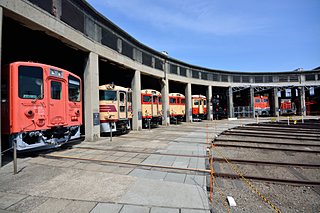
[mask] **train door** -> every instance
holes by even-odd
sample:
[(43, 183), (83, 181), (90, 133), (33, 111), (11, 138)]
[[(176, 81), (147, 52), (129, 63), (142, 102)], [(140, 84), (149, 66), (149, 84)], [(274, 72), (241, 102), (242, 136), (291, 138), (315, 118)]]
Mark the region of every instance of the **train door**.
[(204, 107), (203, 103), (204, 105), (203, 99), (199, 99), (199, 106), (198, 104), (199, 110), (199, 114), (204, 114)]
[(158, 96), (154, 95), (152, 95), (152, 116), (158, 116), (159, 109), (158, 100)]
[[(49, 125), (52, 126), (56, 126), (65, 125), (66, 123), (66, 93), (66, 83), (64, 79), (55, 79), (57, 78), (51, 79), (49, 76), (48, 85), (48, 89), (49, 99), (48, 97), (49, 102), (48, 107), (48, 111)], [(57, 74), (61, 71), (56, 71)]]
[(119, 94), (118, 111), (119, 109), (119, 119), (124, 119), (128, 118), (127, 102), (126, 97), (126, 93), (122, 91), (120, 91)]

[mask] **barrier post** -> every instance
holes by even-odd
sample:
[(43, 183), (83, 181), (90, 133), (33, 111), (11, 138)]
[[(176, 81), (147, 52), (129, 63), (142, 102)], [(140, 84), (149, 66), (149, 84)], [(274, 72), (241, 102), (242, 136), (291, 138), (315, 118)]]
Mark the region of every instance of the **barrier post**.
[(110, 142), (112, 142), (112, 128), (113, 130), (112, 126), (112, 122), (109, 123), (110, 133)]
[(14, 160), (13, 164), (14, 170), (14, 174), (17, 174), (17, 144), (16, 140), (13, 140), (13, 160)]
[(289, 116), (287, 117), (288, 127), (290, 124)]

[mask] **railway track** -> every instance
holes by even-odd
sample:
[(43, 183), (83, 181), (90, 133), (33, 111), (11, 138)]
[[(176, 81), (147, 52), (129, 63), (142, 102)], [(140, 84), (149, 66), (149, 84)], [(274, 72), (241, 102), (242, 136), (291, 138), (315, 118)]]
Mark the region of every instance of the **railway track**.
[[(288, 126), (286, 122), (274, 123), (270, 123), (250, 124), (243, 126), (230, 129), (222, 133), (213, 140), (214, 147), (211, 151), (214, 165), (220, 167), (219, 171), (214, 174), (215, 177), (225, 179), (234, 179), (243, 178), (257, 181), (261, 181), (273, 183), (280, 183), (292, 185), (307, 186), (320, 186), (320, 177), (313, 177), (313, 174), (319, 173), (320, 169), (320, 148), (320, 121), (317, 120), (313, 122), (307, 120), (302, 124)], [(277, 177), (268, 177), (256, 174), (265, 174), (274, 175), (270, 170), (278, 171)], [(230, 168), (234, 169), (236, 164), (246, 171), (234, 171), (230, 173)], [(227, 159), (223, 153), (227, 153), (228, 156), (238, 156), (236, 157)], [(285, 174), (290, 174), (294, 178), (288, 179)], [(241, 148), (241, 152), (236, 151)], [(231, 167), (226, 167), (227, 163)], [(308, 180), (308, 176), (313, 178)], [(237, 149), (228, 149), (232, 147)], [(222, 168), (218, 165), (224, 165)], [(292, 168), (298, 168), (296, 171)], [(266, 159), (269, 154), (270, 158)], [(247, 158), (250, 154), (250, 159)], [(266, 152), (268, 150), (271, 152)]]

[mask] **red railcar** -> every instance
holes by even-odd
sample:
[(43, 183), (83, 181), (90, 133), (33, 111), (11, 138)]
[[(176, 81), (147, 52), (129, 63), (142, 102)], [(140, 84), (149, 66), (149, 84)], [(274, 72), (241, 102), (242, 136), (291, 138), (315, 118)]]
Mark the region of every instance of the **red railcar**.
[(56, 67), (39, 63), (27, 62), (15, 62), (6, 66), (2, 72), (2, 96), (1, 101), (2, 121), (2, 134), (7, 135), (9, 139), (2, 142), (9, 148), (14, 140), (17, 142), (17, 150), (22, 151), (57, 147), (69, 141), (80, 137), (80, 127), (82, 123), (81, 79), (76, 75), (66, 70)]

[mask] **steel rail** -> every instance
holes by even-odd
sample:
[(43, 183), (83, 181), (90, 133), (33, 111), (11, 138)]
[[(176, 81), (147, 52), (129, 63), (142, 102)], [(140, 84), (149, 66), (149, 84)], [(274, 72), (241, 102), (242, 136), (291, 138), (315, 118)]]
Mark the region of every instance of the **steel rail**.
[(102, 160), (86, 158), (77, 157), (60, 155), (52, 154), (42, 154), (41, 156), (43, 157), (59, 159), (66, 159), (79, 160), (91, 162), (106, 163), (118, 164), (134, 166), (143, 167), (148, 167), (164, 169), (176, 170), (187, 171), (197, 172), (206, 173), (210, 173), (211, 171), (212, 170), (203, 169), (191, 168), (175, 167), (162, 165), (152, 164), (135, 163), (119, 161), (106, 160)]
[(218, 147), (232, 147), (239, 148), (256, 149), (272, 150), (277, 151), (285, 151), (298, 152), (302, 152), (313, 153), (317, 154), (320, 153), (320, 150), (310, 150), (294, 149), (279, 148), (275, 147), (259, 147), (253, 146), (239, 145), (227, 144), (213, 143)]
[[(317, 138), (313, 137), (314, 138), (306, 137), (301, 137), (289, 135), (285, 136), (281, 135), (268, 135), (268, 138), (282, 139), (299, 140), (305, 140), (316, 141), (320, 141), (320, 137)], [(261, 133), (253, 134), (242, 133), (232, 132), (228, 131), (230, 132), (224, 132), (220, 134), (223, 135), (234, 135), (238, 136), (253, 137), (261, 137), (265, 138), (267, 136), (262, 135)], [(290, 137), (291, 136), (293, 137)]]
[[(254, 176), (244, 175), (245, 178), (248, 179), (260, 181), (275, 183), (280, 183), (293, 185), (316, 186), (320, 186), (320, 182), (316, 181), (304, 180), (299, 180), (285, 179), (271, 178), (258, 176)], [(215, 178), (216, 177), (225, 178), (237, 179), (240, 179), (239, 175), (235, 174), (227, 173), (214, 173)]]
[(320, 139), (320, 133), (314, 134), (316, 135), (311, 134), (301, 133), (296, 133), (295, 131), (289, 132), (276, 132), (278, 131), (273, 132), (269, 131), (270, 132), (262, 132), (259, 130), (254, 131), (250, 130), (240, 129), (230, 129), (232, 130), (227, 130), (226, 133), (236, 133), (245, 134), (249, 134), (256, 135), (254, 134), (262, 135), (266, 135), (283, 136), (298, 137), (315, 138)]
[(154, 155), (160, 155), (169, 156), (182, 157), (199, 158), (206, 158), (209, 156), (205, 155), (196, 155), (178, 154), (167, 153), (153, 152), (149, 152), (137, 151), (133, 151), (117, 149), (106, 149), (102, 148), (84, 147), (74, 147), (71, 149), (85, 149), (89, 150), (106, 151), (114, 151), (118, 152), (133, 153), (141, 154)]
[[(257, 127), (244, 127), (246, 126), (242, 127), (234, 128), (236, 130), (254, 131), (273, 132), (281, 132), (288, 133), (288, 132), (292, 133), (292, 129), (278, 128), (279, 127), (273, 128)], [(296, 128), (294, 133), (311, 134), (319, 134), (319, 130), (311, 130), (313, 131), (305, 130), (296, 130)]]
[[(320, 164), (316, 164), (298, 163), (280, 162), (261, 161), (253, 160), (235, 159), (230, 159), (230, 157), (228, 160), (233, 163), (238, 164), (243, 164), (268, 165), (273, 165), (278, 166), (276, 165), (283, 166), (289, 166), (302, 167), (319, 168), (320, 168)], [(212, 157), (214, 162), (223, 162), (227, 163), (224, 158), (222, 158)]]
[(254, 141), (242, 140), (226, 139), (221, 138), (217, 138), (213, 141), (218, 142), (228, 142), (248, 143), (265, 144), (270, 144), (281, 145), (298, 146), (309, 146), (320, 147), (320, 142), (319, 144), (309, 143), (287, 143), (283, 142), (261, 141)]

